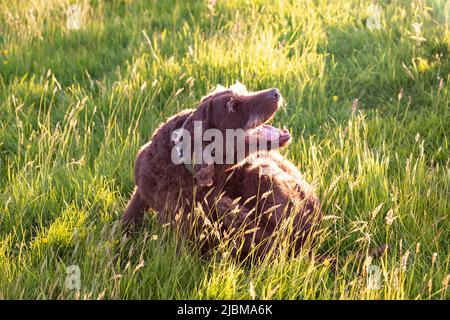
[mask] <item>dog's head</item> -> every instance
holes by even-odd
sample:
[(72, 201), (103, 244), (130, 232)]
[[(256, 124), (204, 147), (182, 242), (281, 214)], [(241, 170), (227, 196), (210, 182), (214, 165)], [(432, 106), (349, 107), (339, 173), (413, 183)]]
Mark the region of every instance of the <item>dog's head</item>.
[(263, 90), (255, 92), (248, 92), (241, 83), (232, 86), (228, 89), (220, 86), (214, 91), (207, 96), (203, 98), (198, 109), (202, 114), (203, 121), (205, 121), (205, 129), (213, 128), (221, 131), (225, 137), (227, 129), (237, 130), (242, 129), (245, 133), (247, 143), (253, 138), (261, 140), (265, 140), (268, 144), (268, 149), (272, 146), (283, 147), (287, 145), (292, 140), (288, 130), (276, 128), (267, 123), (272, 119), (282, 103), (283, 99), (279, 91), (275, 88)]
[[(204, 181), (203, 185), (211, 185), (214, 171), (211, 167), (218, 164), (224, 169), (229, 168), (255, 152), (261, 150), (268, 150), (283, 147), (290, 143), (291, 137), (287, 130), (274, 127), (268, 124), (275, 114), (283, 101), (280, 92), (275, 88), (253, 92), (248, 92), (243, 85), (239, 83), (228, 88), (220, 86), (201, 100), (199, 107), (195, 110), (192, 121), (201, 121), (203, 134), (211, 128), (220, 133), (223, 147), (219, 151), (216, 144), (214, 152), (220, 151), (221, 155), (214, 155), (215, 161), (206, 161), (207, 165), (198, 166), (199, 170), (194, 170), (199, 181)], [(208, 179), (202, 178), (206, 171), (210, 173)], [(221, 163), (217, 163), (217, 159), (221, 159)], [(233, 160), (230, 162), (230, 152)], [(230, 144), (233, 149), (229, 148)]]

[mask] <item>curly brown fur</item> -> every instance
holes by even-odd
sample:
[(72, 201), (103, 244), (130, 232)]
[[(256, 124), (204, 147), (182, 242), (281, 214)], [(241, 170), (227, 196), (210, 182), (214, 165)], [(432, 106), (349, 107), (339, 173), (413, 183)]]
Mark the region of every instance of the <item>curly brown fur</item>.
[[(151, 208), (157, 211), (160, 222), (173, 224), (179, 223), (186, 232), (195, 225), (195, 236), (205, 232), (207, 224), (218, 224), (220, 236), (235, 236), (231, 254), (242, 260), (251, 255), (257, 259), (264, 257), (273, 246), (274, 236), (280, 229), (283, 221), (289, 218), (292, 222), (290, 237), (292, 250), (297, 253), (307, 239), (313, 239), (322, 215), (318, 198), (295, 166), (272, 149), (289, 145), (291, 138), (287, 132), (264, 124), (274, 116), (280, 105), (281, 97), (277, 89), (270, 89), (257, 92), (247, 92), (243, 87), (226, 89), (222, 87), (202, 99), (197, 109), (185, 110), (170, 118), (156, 130), (150, 142), (142, 147), (137, 156), (135, 164), (135, 180), (136, 188), (122, 219), (126, 228), (140, 223), (145, 212)], [(261, 132), (277, 132), (281, 133), (277, 141), (270, 138), (266, 146), (258, 145), (257, 150), (252, 150), (246, 143), (244, 159), (237, 159), (237, 149), (233, 153), (234, 161), (230, 164), (196, 164), (192, 166), (192, 171), (182, 164), (174, 164), (171, 158), (171, 153), (174, 147), (173, 132), (182, 127), (193, 134), (193, 122), (202, 121), (202, 131), (212, 128), (217, 129), (225, 135), (226, 129), (238, 129), (249, 130), (255, 128)], [(206, 251), (215, 245), (217, 241), (207, 236), (202, 247)], [(196, 215), (193, 208), (196, 204), (200, 205), (205, 215)]]

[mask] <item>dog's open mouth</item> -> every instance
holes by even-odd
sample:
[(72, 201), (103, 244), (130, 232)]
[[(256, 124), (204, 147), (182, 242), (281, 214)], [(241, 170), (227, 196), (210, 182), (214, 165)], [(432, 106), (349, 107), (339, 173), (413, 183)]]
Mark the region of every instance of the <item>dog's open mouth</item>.
[(285, 146), (291, 140), (291, 136), (289, 132), (286, 128), (280, 129), (272, 126), (268, 124), (263, 124), (263, 125), (247, 130), (245, 138), (247, 142), (253, 141), (257, 141), (261, 143), (267, 142), (271, 146), (278, 144), (279, 147)]

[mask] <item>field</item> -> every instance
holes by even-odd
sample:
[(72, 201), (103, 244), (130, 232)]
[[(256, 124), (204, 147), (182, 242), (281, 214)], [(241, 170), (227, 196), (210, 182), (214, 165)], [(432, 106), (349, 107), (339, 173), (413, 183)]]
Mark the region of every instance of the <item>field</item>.
[[(0, 299), (418, 299), (448, 299), (450, 275), (450, 152), (449, 145), (450, 123), (450, 5), (444, 0), (387, 0), (377, 2), (381, 12), (379, 27), (367, 27), (369, 1), (249, 1), (233, 0), (203, 1), (79, 0), (80, 29), (68, 29), (66, 12), (73, 1), (44, 0), (0, 1), (0, 9)], [(326, 216), (322, 225), (321, 240), (314, 253), (349, 258), (337, 273), (327, 264), (305, 253), (293, 258), (282, 252), (274, 260), (245, 266), (218, 254), (209, 260), (199, 257), (192, 245), (180, 239), (172, 229), (159, 224), (153, 212), (148, 215), (142, 233), (131, 239), (123, 237), (118, 222), (133, 189), (133, 161), (140, 146), (148, 141), (158, 124), (182, 109), (195, 107), (201, 97), (218, 84), (230, 85), (239, 80), (251, 90), (278, 87), (286, 101), (286, 112), (278, 112), (274, 123), (287, 126), (295, 140), (282, 154), (295, 163), (317, 190)], [(391, 251), (379, 258), (357, 258), (357, 254), (388, 242)], [(374, 274), (378, 276), (376, 285), (367, 280)]]

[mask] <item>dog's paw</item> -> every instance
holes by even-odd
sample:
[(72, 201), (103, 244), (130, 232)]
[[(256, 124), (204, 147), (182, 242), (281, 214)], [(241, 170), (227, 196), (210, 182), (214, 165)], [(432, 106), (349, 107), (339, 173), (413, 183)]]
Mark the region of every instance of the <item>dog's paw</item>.
[(197, 183), (200, 187), (209, 187), (213, 185), (214, 167), (213, 165), (207, 165), (198, 170), (195, 176)]

